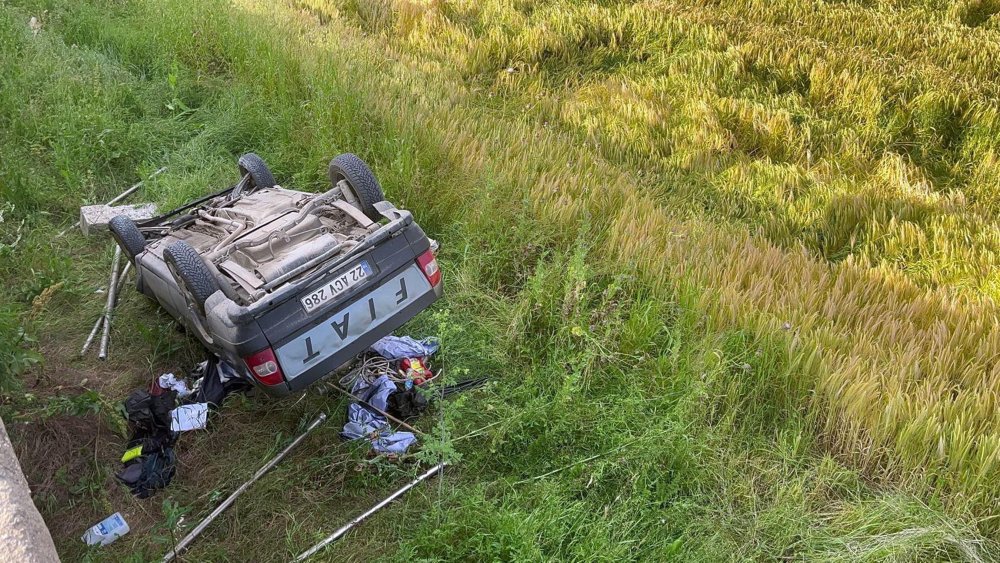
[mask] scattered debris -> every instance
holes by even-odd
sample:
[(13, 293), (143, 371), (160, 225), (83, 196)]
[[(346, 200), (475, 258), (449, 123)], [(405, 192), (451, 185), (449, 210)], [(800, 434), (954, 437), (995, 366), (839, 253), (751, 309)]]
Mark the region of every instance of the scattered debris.
[(176, 471), (176, 461), (173, 448), (181, 432), (205, 428), (209, 411), (220, 406), (227, 395), (248, 389), (251, 385), (241, 378), (233, 366), (212, 354), (190, 373), (197, 380), (190, 389), (186, 380), (171, 373), (163, 374), (151, 381), (148, 389), (136, 389), (124, 400), (123, 409), (131, 431), (131, 436), (122, 459), (124, 467), (117, 475), (118, 479), (129, 487), (136, 496), (144, 499), (170, 483)]
[(206, 403), (213, 409), (220, 407), (225, 399), (234, 393), (247, 391), (252, 388), (252, 384), (242, 377), (230, 363), (211, 354), (208, 359), (200, 363), (190, 374), (190, 378), (195, 380), (191, 395), (188, 399), (189, 402)]
[(87, 530), (80, 539), (88, 545), (107, 545), (113, 542), (130, 531), (129, 526), (120, 513), (117, 512)]
[(183, 399), (190, 395), (193, 392), (188, 388), (186, 380), (179, 379), (172, 373), (167, 373), (159, 376), (158, 381), (159, 386), (164, 389), (170, 389), (177, 393), (178, 398)]
[(33, 36), (37, 36), (41, 30), (42, 26), (40, 22), (37, 17), (33, 16), (28, 20), (28, 26), (31, 31)]
[(118, 480), (130, 488), (133, 494), (140, 498), (146, 498), (154, 494), (156, 490), (166, 487), (171, 481), (176, 471), (176, 460), (173, 450), (178, 435), (171, 430), (171, 413), (176, 403), (177, 393), (168, 389), (161, 389), (155, 380), (148, 390), (138, 389), (129, 394), (123, 404), (124, 411), (131, 430), (131, 436), (122, 459), (124, 467), (116, 476)]
[(153, 495), (155, 491), (169, 485), (176, 472), (176, 457), (171, 447), (165, 447), (161, 450), (147, 453), (143, 446), (143, 454), (129, 462), (116, 476), (122, 483), (129, 487), (134, 495), (139, 498), (147, 498)]
[[(416, 431), (402, 420), (416, 417), (426, 409), (427, 401), (417, 388), (426, 385), (435, 375), (429, 368), (428, 360), (441, 346), (436, 339), (429, 338), (419, 341), (408, 336), (402, 337), (390, 335), (381, 339), (371, 346), (371, 352), (363, 356), (361, 363), (340, 380), (340, 384), (351, 389), (349, 393), (342, 387), (333, 385), (334, 388), (355, 400), (348, 408), (347, 421), (341, 433), (342, 438), (349, 440), (365, 437), (370, 441), (373, 451), (379, 454), (403, 454), (417, 442)], [(414, 432), (402, 432), (393, 430), (390, 424), (390, 420)]]
[(202, 533), (213, 520), (234, 503), (236, 499), (261, 477), (276, 465), (312, 431), (326, 420), (326, 413), (321, 413), (295, 440), (262, 467), (246, 482), (235, 491), (189, 533), (168, 553), (161, 559), (165, 563), (173, 560), (191, 544), (196, 537)]
[(378, 453), (403, 454), (418, 440), (412, 432), (398, 432), (393, 430), (385, 416), (378, 414), (385, 411), (389, 396), (396, 392), (396, 384), (387, 375), (383, 375), (370, 384), (360, 377), (351, 392), (374, 409), (370, 409), (360, 403), (353, 403), (348, 406), (348, 420), (340, 434), (344, 439), (351, 440), (367, 437), (371, 443), (372, 449)]
[(355, 526), (363, 521), (379, 510), (398, 498), (423, 481), (442, 471), (448, 462), (442, 462), (431, 468), (362, 514), (355, 518), (326, 538), (298, 556), (294, 561), (299, 562), (304, 561), (309, 558), (318, 553), (328, 545), (343, 536)]
[(196, 403), (181, 406), (174, 409), (170, 412), (171, 420), (171, 431), (176, 432), (181, 432), (193, 430), (202, 429), (207, 425), (208, 403)]

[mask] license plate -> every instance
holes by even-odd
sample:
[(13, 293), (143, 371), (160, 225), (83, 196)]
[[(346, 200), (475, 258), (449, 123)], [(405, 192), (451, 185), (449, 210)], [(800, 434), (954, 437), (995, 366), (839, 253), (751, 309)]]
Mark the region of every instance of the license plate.
[(361, 261), (353, 267), (327, 282), (321, 287), (300, 300), (306, 313), (310, 313), (355, 286), (361, 283), (372, 274), (372, 270), (366, 261)]
[(432, 289), (422, 271), (414, 264), (349, 305), (333, 312), (321, 322), (278, 347), (275, 351), (285, 377), (290, 380), (319, 364), (324, 360), (366, 335)]

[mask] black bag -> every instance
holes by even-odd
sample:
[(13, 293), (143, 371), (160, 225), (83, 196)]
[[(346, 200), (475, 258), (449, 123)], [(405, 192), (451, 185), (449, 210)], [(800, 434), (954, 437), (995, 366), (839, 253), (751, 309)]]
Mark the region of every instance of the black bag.
[(154, 424), (154, 420), (151, 408), (152, 404), (152, 398), (146, 390), (138, 389), (130, 393), (123, 404), (127, 421), (133, 425), (135, 430), (141, 430), (148, 431), (152, 430)]
[(127, 442), (126, 447), (126, 451), (141, 446), (143, 455), (163, 451), (174, 446), (177, 440), (179, 433), (166, 430), (159, 430), (149, 434), (134, 437)]
[(389, 396), (387, 400), (387, 412), (392, 415), (405, 421), (406, 420), (417, 417), (427, 409), (428, 403), (426, 398), (414, 387), (394, 393)]
[(116, 476), (121, 482), (129, 487), (133, 494), (139, 498), (147, 498), (155, 493), (159, 489), (164, 488), (169, 484), (176, 472), (176, 459), (172, 448), (166, 447), (161, 451), (149, 454), (145, 454), (129, 463)]
[(154, 426), (160, 429), (169, 429), (171, 424), (171, 417), (170, 413), (176, 406), (177, 392), (170, 390), (151, 398), (151, 405), (150, 409), (153, 417)]
[(127, 419), (133, 427), (133, 434), (139, 436), (147, 435), (159, 429), (170, 429), (170, 412), (176, 406), (176, 392), (168, 391), (154, 397), (141, 388), (131, 392), (124, 402), (124, 408)]

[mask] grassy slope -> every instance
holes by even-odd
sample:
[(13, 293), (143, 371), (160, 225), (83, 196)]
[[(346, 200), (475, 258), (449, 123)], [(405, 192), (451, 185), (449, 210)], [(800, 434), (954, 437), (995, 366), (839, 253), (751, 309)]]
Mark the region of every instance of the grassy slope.
[[(584, 148), (546, 140), (544, 158), (504, 145), (499, 134), (493, 147), (513, 167), (560, 160), (571, 170), (550, 165), (539, 180), (553, 191), (537, 192), (536, 202), (548, 218), (574, 226), (587, 212), (610, 238), (609, 251), (644, 269), (650, 283), (674, 291), (678, 283), (708, 290), (706, 300), (718, 300), (714, 318), (767, 331), (792, 326), (790, 358), (803, 364), (806, 385), (816, 384), (833, 415), (827, 428), (836, 448), (865, 466), (879, 467), (889, 447), (908, 469), (925, 471), (988, 517), (997, 509), (998, 437), (996, 418), (998, 330), (993, 285), (998, 230), (991, 168), (996, 141), (993, 68), (980, 58), (995, 48), (996, 34), (989, 4), (942, 6), (931, 3), (848, 5), (801, 2), (724, 2), (710, 8), (683, 2), (603, 3), (596, 5), (557, 1), (534, 3), (313, 2), (316, 11), (342, 14), (382, 39), (395, 55), (463, 83), (471, 99), (523, 124), (522, 133), (555, 127)], [(731, 225), (751, 227), (753, 239)]]
[[(725, 290), (728, 279), (687, 256), (688, 269), (657, 283), (620, 267), (607, 245), (622, 222), (608, 208), (637, 205), (620, 191), (635, 177), (628, 166), (573, 146), (573, 137), (507, 116), (511, 110), (482, 103), (451, 72), (429, 61), (410, 61), (345, 27), (334, 12), (176, 2), (119, 4), (46, 3), (43, 32), (33, 39), (23, 22), (43, 8), (34, 4), (0, 11), (0, 63), (11, 87), (0, 90), (2, 196), (12, 206), (2, 227), (5, 244), (24, 218), (23, 238), (13, 250), (5, 249), (2, 282), (12, 289), (5, 298), (38, 341), (47, 362), (27, 374), (36, 399), (13, 395), (4, 418), (19, 414), (33, 425), (16, 432), (31, 480), (42, 492), (40, 503), (68, 559), (79, 556), (79, 531), (112, 510), (124, 509), (136, 532), (109, 550), (113, 557), (158, 553), (160, 501), (133, 501), (106, 478), (120, 446), (108, 404), (89, 397), (61, 401), (87, 386), (112, 402), (147, 376), (194, 360), (196, 352), (137, 296), (127, 298), (115, 335), (114, 364), (70, 360), (98, 307), (90, 293), (100, 284), (108, 254), (100, 245), (71, 236), (55, 245), (49, 241), (82, 201), (100, 201), (164, 162), (172, 167), (148, 192), (168, 205), (231, 179), (233, 155), (250, 148), (261, 153), (290, 185), (319, 189), (325, 159), (339, 151), (357, 151), (372, 163), (392, 198), (414, 209), (444, 245), (450, 296), (435, 316), (423, 316), (411, 330), (443, 334), (450, 370), (497, 373), (499, 384), (448, 408), (446, 423), (452, 437), (495, 423), (481, 434), (451, 443), (463, 456), (462, 466), (438, 488), (426, 488), (342, 544), (338, 553), (451, 559), (694, 558), (960, 559), (983, 551), (968, 504), (911, 481), (904, 488), (872, 471), (858, 472), (826, 452), (851, 452), (827, 427), (829, 413), (812, 392), (817, 370), (782, 335), (727, 311), (725, 298), (703, 298), (700, 283)], [(338, 448), (332, 424), (206, 535), (194, 558), (276, 560), (298, 551), (402, 477), (391, 467), (376, 475), (347, 471), (361, 456)], [(301, 423), (322, 407), (340, 413), (340, 402), (312, 394), (296, 405), (252, 400), (233, 405), (213, 433), (184, 440), (179, 479), (165, 495), (201, 515), (213, 502), (211, 491), (229, 491)], [(728, 233), (696, 220), (674, 224), (674, 236), (713, 241), (721, 263)], [(623, 177), (602, 192), (586, 189), (592, 172), (602, 178)], [(32, 299), (60, 282), (51, 299), (27, 314)], [(810, 268), (809, 257), (774, 253), (800, 270)], [(892, 455), (858, 456), (895, 466)], [(56, 448), (68, 472), (43, 448)], [(738, 244), (755, 245), (732, 231)]]

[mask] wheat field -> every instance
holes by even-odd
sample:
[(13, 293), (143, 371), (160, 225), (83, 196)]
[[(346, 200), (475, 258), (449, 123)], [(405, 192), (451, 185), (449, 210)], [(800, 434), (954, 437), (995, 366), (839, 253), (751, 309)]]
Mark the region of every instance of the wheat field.
[[(0, 59), (15, 85), (0, 100), (0, 126), (9, 126), (0, 178), (14, 217), (33, 227), (11, 251), (1, 279), (17, 289), (0, 316), (0, 334), (26, 351), (0, 358), (8, 373), (35, 374), (29, 348), (58, 366), (66, 353), (52, 342), (65, 325), (31, 303), (47, 289), (53, 310), (82, 324), (86, 311), (58, 292), (99, 279), (101, 273), (56, 274), (72, 254), (99, 255), (94, 243), (58, 250), (45, 241), (86, 196), (105, 196), (121, 178), (169, 160), (175, 168), (150, 186), (150, 195), (165, 205), (182, 202), (228, 176), (229, 158), (251, 145), (296, 184), (318, 190), (331, 146), (360, 153), (374, 165), (390, 197), (409, 208), (442, 244), (449, 294), (442, 312), (416, 326), (453, 335), (459, 366), (502, 373), (502, 385), (455, 407), (440, 449), (460, 455), (468, 468), (442, 497), (426, 497), (398, 509), (418, 526), (390, 516), (377, 521), (389, 534), (348, 543), (340, 557), (359, 552), (392, 560), (679, 560), (984, 561), (998, 554), (1000, 500), (1000, 310), (1000, 106), (1000, 3), (986, 1), (642, 1), (638, 2), (358, 0), (88, 2), (15, 2), (5, 13)], [(268, 500), (245, 508), (257, 517), (274, 513), (287, 540), (267, 556), (281, 559), (319, 534), (309, 526), (350, 497), (323, 470), (343, 462), (324, 446), (306, 474), (335, 491), (321, 494), (304, 485), (269, 489)], [(135, 351), (162, 350), (137, 299), (124, 322), (152, 334)], [(209, 508), (195, 486), (176, 494), (179, 503), (199, 512)], [(221, 533), (199, 554), (206, 559), (229, 559)], [(47, 9), (39, 42), (19, 22)], [(156, 358), (166, 363), (188, 355), (178, 343)], [(94, 149), (104, 129), (128, 140)], [(286, 424), (305, 414), (270, 411), (267, 420)], [(233, 554), (258, 554), (250, 540), (236, 539)], [(14, 241), (17, 222), (6, 222), (0, 242)], [(14, 400), (16, 417), (38, 409)], [(70, 364), (91, 374), (107, 371), (86, 363)], [(24, 347), (17, 334), (36, 336), (39, 344)], [(58, 496), (47, 510), (56, 514), (68, 501)], [(453, 439), (464, 435), (485, 436), (483, 444)], [(254, 420), (254, 406), (234, 414)], [(153, 549), (140, 537), (133, 549)]]
[(997, 415), (1000, 337), (994, 300), (998, 295), (997, 152), (1000, 134), (996, 103), (1000, 21), (991, 2), (948, 3), (696, 2), (581, 3), (573, 2), (400, 2), (315, 3), (353, 19), (367, 32), (382, 35), (398, 55), (462, 81), (471, 96), (496, 102), (521, 128), (506, 139), (533, 138), (540, 125), (564, 133), (561, 139), (501, 148), (503, 138), (480, 152), (503, 156), (508, 170), (533, 170), (548, 162), (531, 191), (541, 216), (571, 232), (584, 217), (600, 226), (606, 254), (635, 267), (655, 287), (668, 295), (680, 285), (701, 290), (719, 323), (787, 334), (788, 353), (802, 369), (803, 385), (816, 389), (814, 402), (831, 448), (864, 467), (898, 466), (901, 475), (916, 474), (952, 491), (986, 518), (1000, 509), (1000, 419)]

